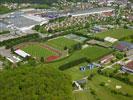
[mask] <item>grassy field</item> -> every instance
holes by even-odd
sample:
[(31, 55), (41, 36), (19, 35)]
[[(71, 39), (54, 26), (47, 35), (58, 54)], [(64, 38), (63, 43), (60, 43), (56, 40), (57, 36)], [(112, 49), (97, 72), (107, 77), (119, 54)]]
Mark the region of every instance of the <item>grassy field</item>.
[(64, 37), (58, 37), (60, 38), (53, 39), (46, 42), (46, 44), (47, 44), (53, 47), (57, 48), (61, 50), (64, 50), (65, 45), (68, 49), (69, 48), (73, 45), (79, 43), (73, 40), (68, 39)]
[(82, 57), (86, 57), (90, 59), (90, 60), (94, 60), (107, 54), (113, 50), (105, 48), (104, 48), (96, 46), (93, 46), (89, 47), (77, 52), (77, 54), (74, 54), (81, 57), (82, 55)]
[(74, 66), (74, 67), (64, 71), (65, 73), (71, 75), (72, 79), (74, 80), (78, 80), (83, 78), (87, 76), (89, 76), (89, 74), (96, 71), (97, 69), (98, 68), (94, 68), (93, 70), (86, 69), (85, 71), (80, 71), (80, 67), (83, 66), (87, 66), (88, 64), (89, 63), (86, 62), (82, 63), (78, 65)]
[[(132, 97), (127, 97), (120, 94), (115, 94), (110, 91), (113, 90), (124, 93), (127, 93), (133, 96), (133, 89), (132, 91), (133, 86), (126, 84), (120, 81), (113, 78), (106, 77), (101, 75), (96, 74), (93, 79), (88, 81), (87, 83), (86, 90), (79, 92), (75, 92), (74, 94), (75, 100), (131, 100)], [(121, 89), (116, 89), (116, 85), (118, 85), (122, 87)], [(89, 89), (93, 89), (94, 92), (95, 90), (95, 95), (90, 92), (91, 90)], [(107, 85), (103, 86), (100, 86), (100, 82), (101, 84), (103, 82)]]
[(108, 37), (112, 37), (118, 39), (119, 39), (123, 38), (127, 36), (133, 35), (133, 30), (127, 29), (113, 29), (115, 30), (111, 30), (104, 32), (96, 34), (95, 36), (103, 39), (104, 38), (110, 36)]
[[(68, 61), (72, 61), (78, 58), (86, 57), (90, 59), (90, 60), (94, 60), (103, 56), (104, 55), (108, 54), (111, 50), (95, 46), (91, 47), (89, 47), (84, 49), (80, 51), (75, 52), (71, 57), (66, 60)], [(71, 75), (73, 80), (81, 79), (82, 78), (88, 75), (92, 70), (87, 70), (82, 72), (79, 70), (80, 66), (85, 66), (89, 63), (85, 62), (78, 65), (74, 66), (73, 67), (66, 70), (65, 71), (65, 72), (70, 74)]]
[(46, 57), (50, 56), (55, 55), (55, 53), (43, 47), (42, 48), (40, 44), (34, 44), (32, 45), (28, 45), (23, 48), (20, 48), (23, 50), (28, 53), (34, 57)]
[[(79, 51), (76, 51), (71, 55), (64, 59), (60, 60), (60, 61), (48, 64), (45, 66), (54, 66), (55, 68), (59, 68), (59, 66), (60, 66), (67, 63), (75, 60), (81, 58), (86, 57), (91, 59), (92, 60), (96, 60), (98, 58), (103, 56), (104, 55), (108, 54), (111, 50), (109, 49), (104, 48), (96, 46), (92, 46), (94, 47), (88, 47)], [(80, 79), (86, 76), (87, 74), (88, 76), (89, 71), (90, 70), (88, 70), (84, 72), (82, 72), (79, 70), (80, 66), (89, 64), (86, 62), (83, 63), (79, 64), (80, 65), (73, 66), (73, 67), (66, 70), (64, 72), (69, 74), (71, 75), (73, 80)]]

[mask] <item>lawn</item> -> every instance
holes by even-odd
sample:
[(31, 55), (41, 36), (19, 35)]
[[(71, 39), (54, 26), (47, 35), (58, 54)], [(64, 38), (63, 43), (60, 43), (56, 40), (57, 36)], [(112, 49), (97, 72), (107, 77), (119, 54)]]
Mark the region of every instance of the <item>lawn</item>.
[(80, 67), (83, 66), (87, 66), (88, 64), (89, 63), (86, 62), (82, 63), (73, 67), (69, 69), (64, 71), (65, 73), (71, 75), (72, 79), (74, 80), (78, 80), (90, 75), (91, 72), (96, 72), (97, 68), (96, 67), (92, 70), (87, 69), (84, 71), (80, 71)]
[(58, 37), (60, 38), (56, 38), (48, 41), (45, 43), (53, 47), (57, 48), (61, 50), (64, 50), (65, 45), (68, 49), (69, 48), (73, 45), (79, 43), (73, 40), (68, 39), (64, 37)]
[[(88, 89), (80, 92), (76, 92), (74, 93), (75, 99), (76, 100), (131, 100), (132, 97), (127, 97), (120, 94), (115, 94), (110, 91), (113, 90), (121, 92), (126, 93), (127, 93), (133, 96), (133, 89), (132, 91), (133, 86), (131, 86), (120, 81), (113, 78), (106, 77), (98, 74), (96, 74), (93, 78), (93, 79), (88, 81), (87, 84), (86, 88)], [(95, 91), (95, 95), (91, 94), (90, 90), (89, 90), (90, 88), (94, 90)], [(116, 85), (119, 85), (123, 87), (120, 89), (116, 89)], [(102, 82), (105, 82), (106, 85), (104, 86), (100, 86), (101, 81)]]
[(109, 49), (101, 47), (96, 46), (93, 46), (89, 47), (77, 52), (77, 54), (74, 54), (81, 57), (82, 55), (82, 57), (86, 57), (90, 59), (91, 60), (95, 60), (111, 52), (112, 50), (113, 49)]
[(43, 47), (42, 48), (40, 44), (34, 44), (32, 45), (28, 45), (22, 48), (21, 49), (33, 56), (36, 57), (46, 57), (50, 56), (55, 55), (55, 53), (51, 51), (50, 51), (47, 49)]
[(127, 29), (113, 29), (115, 30), (111, 30), (104, 32), (96, 34), (95, 36), (103, 39), (103, 38), (108, 37), (112, 37), (118, 39), (120, 39), (128, 36), (133, 35), (133, 30)]

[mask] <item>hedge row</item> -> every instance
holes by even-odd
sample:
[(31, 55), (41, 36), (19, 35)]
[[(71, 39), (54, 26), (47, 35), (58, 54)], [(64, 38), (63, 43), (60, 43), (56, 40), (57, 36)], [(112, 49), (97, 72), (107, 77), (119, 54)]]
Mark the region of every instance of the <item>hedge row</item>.
[(27, 42), (31, 40), (35, 40), (39, 38), (39, 35), (37, 34), (31, 34), (29, 35), (23, 36), (18, 38), (12, 39), (7, 40), (0, 42), (0, 46), (6, 46), (6, 48), (10, 48), (15, 45), (19, 44), (23, 42)]
[(80, 64), (84, 62), (88, 62), (89, 64), (90, 60), (84, 57), (85, 58), (81, 58), (67, 63), (60, 66), (59, 69), (63, 71), (73, 67)]

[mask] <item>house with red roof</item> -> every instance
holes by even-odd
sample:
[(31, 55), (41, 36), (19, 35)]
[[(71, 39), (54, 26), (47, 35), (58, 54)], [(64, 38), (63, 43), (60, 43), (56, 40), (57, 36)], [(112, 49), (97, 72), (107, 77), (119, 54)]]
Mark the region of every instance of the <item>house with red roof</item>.
[(121, 67), (123, 71), (131, 73), (133, 73), (133, 60), (129, 62), (125, 65)]
[(122, 41), (123, 42), (120, 42), (114, 46), (115, 49), (121, 51), (125, 51), (133, 49), (133, 44), (131, 43), (126, 42)]

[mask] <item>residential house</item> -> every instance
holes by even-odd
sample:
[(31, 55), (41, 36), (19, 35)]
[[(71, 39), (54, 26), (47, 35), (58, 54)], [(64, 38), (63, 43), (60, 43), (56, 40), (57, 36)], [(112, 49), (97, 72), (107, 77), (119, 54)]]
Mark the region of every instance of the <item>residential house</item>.
[(125, 65), (121, 67), (123, 71), (131, 73), (133, 73), (133, 60), (129, 62)]
[(111, 62), (115, 57), (111, 54), (110, 55), (104, 56), (104, 57), (100, 59), (100, 63), (102, 64), (106, 64)]

